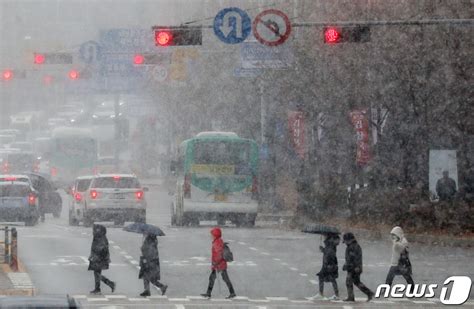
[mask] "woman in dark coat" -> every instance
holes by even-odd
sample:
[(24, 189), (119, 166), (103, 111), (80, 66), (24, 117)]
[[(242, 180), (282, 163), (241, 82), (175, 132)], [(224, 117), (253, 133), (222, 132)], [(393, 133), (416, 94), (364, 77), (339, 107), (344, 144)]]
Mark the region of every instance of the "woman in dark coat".
[(108, 241), (106, 235), (106, 230), (105, 226), (93, 224), (93, 240), (91, 248), (91, 252), (89, 258), (89, 266), (88, 270), (94, 271), (95, 286), (94, 290), (89, 293), (93, 294), (97, 294), (101, 293), (100, 284), (101, 280), (111, 288), (112, 292), (114, 292), (116, 284), (101, 274), (102, 270), (109, 269), (110, 258)]
[(337, 235), (330, 234), (326, 236), (324, 241), (325, 247), (320, 247), (320, 249), (323, 253), (323, 262), (322, 267), (319, 273), (317, 274), (319, 278), (319, 294), (314, 297), (317, 298), (324, 298), (324, 282), (331, 282), (334, 290), (334, 295), (331, 299), (335, 300), (339, 298), (339, 294), (338, 287), (336, 279), (338, 278), (338, 271), (337, 250), (337, 246), (340, 242), (340, 237)]
[(158, 248), (157, 245), (158, 243), (156, 235), (146, 235), (141, 248), (140, 266), (139, 279), (143, 279), (144, 283), (144, 292), (139, 295), (143, 297), (151, 296), (150, 289), (150, 282), (156, 286), (161, 289), (162, 295), (165, 294), (168, 286), (163, 284), (159, 282), (160, 278), (160, 268)]

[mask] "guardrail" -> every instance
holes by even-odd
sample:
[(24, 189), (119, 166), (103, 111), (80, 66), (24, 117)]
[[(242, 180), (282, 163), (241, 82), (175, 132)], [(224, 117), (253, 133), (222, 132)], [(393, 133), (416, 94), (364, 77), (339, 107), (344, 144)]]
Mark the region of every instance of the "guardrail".
[(0, 228), (0, 231), (4, 231), (4, 237), (3, 242), (0, 238), (0, 245), (3, 245), (3, 263), (9, 264), (13, 271), (18, 271), (18, 254), (17, 240), (18, 236), (17, 231), (15, 227), (11, 228), (7, 226)]

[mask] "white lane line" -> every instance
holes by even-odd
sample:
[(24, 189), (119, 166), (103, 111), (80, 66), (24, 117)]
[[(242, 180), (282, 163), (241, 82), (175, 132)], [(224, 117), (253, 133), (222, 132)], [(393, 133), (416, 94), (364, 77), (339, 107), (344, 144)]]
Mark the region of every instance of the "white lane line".
[(269, 256), (271, 254), (266, 252), (261, 252), (262, 256), (263, 255)]
[(313, 304), (313, 301), (309, 300), (291, 300), (289, 301), (293, 303), (308, 304)]
[(128, 255), (128, 253), (124, 251), (121, 251), (120, 254), (124, 255)]
[(354, 309), (352, 308), (354, 307), (345, 305), (344, 304), (343, 309)]
[(106, 298), (111, 299), (124, 299), (128, 297), (125, 295), (104, 295)]
[(237, 296), (233, 299), (238, 300), (249, 300), (249, 298), (245, 296)]
[(257, 306), (257, 309), (267, 309), (267, 307), (265, 306)]
[(288, 297), (266, 297), (266, 299), (273, 301), (288, 301)]
[(114, 245), (113, 248), (119, 250), (121, 249), (120, 246)]
[(143, 301), (147, 302), (150, 300), (147, 298), (128, 298), (129, 301), (138, 301), (136, 302)]
[(71, 297), (76, 298), (87, 298), (87, 296), (85, 295), (74, 295)]
[(129, 255), (125, 255), (125, 258), (128, 259), (133, 259), (133, 257)]
[(258, 249), (254, 247), (249, 247), (249, 249), (254, 251), (258, 251)]
[(111, 240), (109, 240), (109, 244), (115, 244), (115, 242)]
[(281, 259), (277, 258), (273, 258), (274, 261), (281, 261)]
[(169, 301), (184, 302), (189, 302), (190, 300), (186, 298), (168, 298)]
[(267, 303), (271, 301), (267, 299), (266, 299), (248, 299), (249, 302), (256, 302)]
[(181, 304), (176, 304), (175, 307), (177, 309), (185, 309), (185, 306)]
[(280, 265), (286, 266), (289, 264), (285, 262), (283, 262), (279, 264), (282, 264)]
[(316, 285), (319, 283), (315, 280), (309, 280), (310, 283)]
[(169, 298), (165, 295), (152, 295), (154, 296), (150, 296), (147, 298), (152, 299), (165, 299)]
[(434, 305), (437, 304), (431, 301), (413, 301), (413, 303), (418, 304), (429, 304)]
[(135, 265), (139, 265), (139, 262), (135, 261), (136, 260), (131, 260), (130, 263)]
[(241, 245), (246, 245), (246, 243), (244, 242), (237, 242)]
[(390, 301), (372, 300), (373, 303), (380, 304), (394, 304), (394, 302)]
[(212, 301), (210, 302), (230, 302), (233, 300), (229, 299), (224, 299), (214, 298), (209, 299)]
[(52, 262), (49, 264), (52, 266), (56, 266), (59, 264)]
[(298, 268), (292, 267), (289, 268), (293, 271), (298, 271)]
[(201, 296), (186, 296), (187, 299), (194, 300), (199, 300), (208, 299)]
[(109, 299), (105, 298), (87, 298), (88, 303), (89, 302), (102, 301), (109, 301)]
[(305, 277), (307, 277), (309, 275), (305, 273), (300, 273), (300, 276)]

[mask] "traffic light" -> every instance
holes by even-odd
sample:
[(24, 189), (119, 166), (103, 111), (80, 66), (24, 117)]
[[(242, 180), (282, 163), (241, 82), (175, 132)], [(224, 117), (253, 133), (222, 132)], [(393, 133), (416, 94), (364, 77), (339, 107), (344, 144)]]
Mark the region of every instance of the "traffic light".
[(370, 26), (365, 26), (358, 25), (354, 26), (329, 26), (324, 28), (324, 41), (326, 44), (349, 43), (364, 43), (370, 41)]
[(9, 69), (7, 69), (2, 72), (2, 76), (3, 80), (8, 81), (12, 79), (14, 75), (13, 71)]
[(155, 32), (155, 46), (171, 46), (202, 45), (202, 26), (180, 26), (174, 27), (156, 26), (152, 28)]
[(73, 62), (73, 58), (72, 54), (68, 53), (34, 53), (34, 64), (42, 65), (43, 64), (72, 64)]

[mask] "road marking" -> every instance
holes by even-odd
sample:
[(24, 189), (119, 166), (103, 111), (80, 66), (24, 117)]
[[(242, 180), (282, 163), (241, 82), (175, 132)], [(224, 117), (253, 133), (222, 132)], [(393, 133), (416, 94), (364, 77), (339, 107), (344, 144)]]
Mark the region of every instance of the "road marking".
[(125, 258), (128, 259), (133, 259), (133, 257), (129, 255), (125, 255)]
[(266, 299), (273, 301), (288, 301), (288, 298), (286, 297), (266, 297)]
[(419, 300), (421, 301), (415, 301), (414, 299), (413, 303), (418, 304), (432, 304), (430, 305), (437, 304), (431, 301), (423, 301)]
[(254, 247), (249, 247), (249, 249), (254, 251), (258, 251), (258, 249)]
[(315, 280), (309, 280), (310, 283), (316, 285), (319, 283)]
[(279, 264), (282, 264), (280, 265), (286, 266), (289, 264), (285, 262), (283, 262)]
[(267, 307), (265, 306), (257, 306), (257, 309), (267, 309)]
[(241, 245), (246, 245), (246, 243), (244, 242), (237, 242)]
[[(169, 298), (165, 295), (152, 295), (154, 296), (150, 296), (147, 298), (152, 299), (165, 299)], [(156, 286), (155, 288), (157, 288)]]
[(292, 267), (289, 268), (293, 271), (298, 271), (298, 268)]
[(249, 300), (249, 298), (245, 296), (237, 296), (233, 299), (238, 300)]
[(169, 301), (185, 302), (189, 302), (190, 300), (186, 298), (168, 298)]
[(88, 296), (87, 300), (88, 302), (101, 301), (109, 301), (109, 299), (105, 298), (89, 298)]
[(343, 309), (354, 309), (352, 308), (354, 307), (345, 305), (344, 304)]
[(248, 299), (249, 302), (262, 302), (267, 303), (271, 301), (267, 299), (266, 299)]
[(137, 265), (139, 264), (140, 263), (134, 260), (131, 260), (130, 263), (136, 265)]
[(273, 258), (274, 261), (281, 261), (281, 259), (277, 258)]
[(313, 301), (309, 300), (289, 300), (293, 303), (308, 304), (313, 304)]
[(124, 299), (128, 297), (125, 295), (103, 295), (107, 298), (112, 299)]
[(211, 300), (210, 298), (211, 302), (230, 302), (233, 300), (229, 299), (225, 299), (211, 298)]
[(305, 273), (300, 273), (300, 276), (305, 277), (307, 277), (309, 275)]
[(378, 304), (394, 304), (394, 302), (390, 301), (377, 300), (373, 300), (372, 302)]
[(113, 248), (119, 250), (121, 249), (120, 246), (114, 245)]
[(185, 309), (185, 306), (181, 304), (177, 304), (175, 305), (176, 309)]
[(79, 299), (83, 298), (87, 298), (87, 296), (85, 295), (73, 295), (73, 298), (79, 298)]
[(109, 244), (114, 244), (115, 242), (111, 240), (109, 240)]
[(144, 301), (146, 302), (150, 300), (147, 298), (128, 298), (129, 301)]
[(262, 256), (263, 255), (269, 256), (271, 254), (266, 252), (261, 252)]

